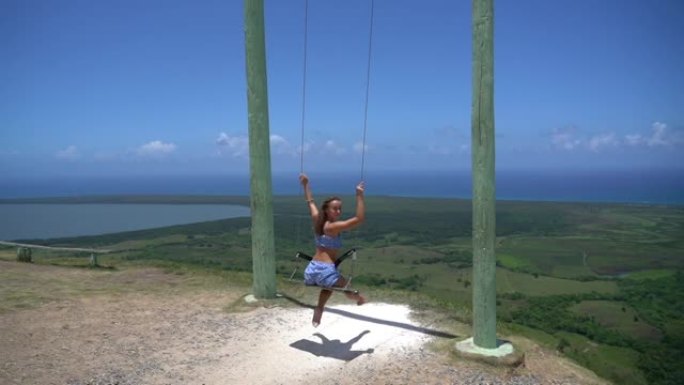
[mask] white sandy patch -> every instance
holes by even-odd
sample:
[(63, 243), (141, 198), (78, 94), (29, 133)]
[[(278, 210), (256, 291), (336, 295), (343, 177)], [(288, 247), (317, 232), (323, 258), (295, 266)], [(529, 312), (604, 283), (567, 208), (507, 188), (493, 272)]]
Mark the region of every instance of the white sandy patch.
[(249, 372), (252, 383), (269, 384), (319, 383), (330, 379), (330, 374), (343, 370), (348, 371), (354, 367), (363, 368), (381, 361), (388, 360), (397, 353), (416, 349), (428, 336), (409, 319), (410, 310), (407, 305), (367, 304), (362, 306), (342, 305), (326, 308), (321, 325), (315, 329), (311, 324), (312, 309), (259, 309), (246, 315), (251, 321), (245, 322), (245, 326), (261, 329), (261, 333), (248, 330), (244, 331), (249, 340), (234, 341), (217, 353), (225, 358), (215, 366), (216, 371), (202, 381), (205, 385), (239, 383), (244, 377), (245, 372)]

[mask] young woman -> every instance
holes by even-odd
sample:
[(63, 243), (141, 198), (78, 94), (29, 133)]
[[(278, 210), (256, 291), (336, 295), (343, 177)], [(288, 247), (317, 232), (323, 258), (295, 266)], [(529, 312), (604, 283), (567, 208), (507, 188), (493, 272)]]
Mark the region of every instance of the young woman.
[[(304, 189), (305, 197), (312, 219), (315, 237), (316, 252), (312, 260), (304, 271), (305, 283), (309, 285), (316, 285), (322, 287), (319, 296), (318, 303), (314, 311), (312, 323), (315, 328), (320, 324), (324, 306), (332, 294), (332, 290), (326, 290), (325, 287), (337, 287), (344, 288), (347, 284), (347, 280), (337, 270), (335, 264), (338, 250), (342, 247), (341, 236), (342, 232), (359, 226), (365, 220), (364, 183), (360, 182), (356, 187), (356, 215), (346, 220), (341, 220), (342, 202), (339, 197), (331, 197), (322, 203), (320, 211), (315, 204), (309, 184), (309, 179), (305, 174), (301, 174), (299, 178)], [(346, 296), (361, 305), (367, 300), (359, 294), (345, 292)]]

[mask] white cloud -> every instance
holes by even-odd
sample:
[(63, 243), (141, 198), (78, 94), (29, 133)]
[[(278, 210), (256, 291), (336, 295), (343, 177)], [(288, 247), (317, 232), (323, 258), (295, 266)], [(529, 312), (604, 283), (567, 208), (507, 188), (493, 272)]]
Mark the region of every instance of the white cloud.
[(137, 154), (140, 156), (153, 157), (157, 157), (167, 155), (175, 151), (176, 145), (172, 143), (165, 143), (161, 141), (157, 140), (148, 143), (141, 146), (137, 149)]
[(662, 146), (667, 146), (680, 143), (682, 142), (682, 138), (675, 133), (671, 132), (666, 124), (659, 122), (653, 122), (651, 129), (652, 133), (650, 138), (647, 139), (647, 143), (649, 147)]
[(646, 140), (645, 139), (641, 134), (634, 134), (630, 135), (626, 135), (625, 138), (625, 143), (630, 146), (636, 146), (644, 144)]
[[(348, 149), (331, 139), (321, 142), (311, 141), (307, 141), (303, 144), (303, 148), (299, 144), (295, 145), (282, 136), (277, 134), (271, 134), (270, 139), (271, 153), (274, 155), (288, 156), (294, 158), (301, 156), (302, 149), (305, 154), (318, 154), (339, 156), (348, 153)], [(221, 132), (215, 143), (221, 148), (219, 150), (221, 154), (228, 154), (235, 157), (243, 156), (247, 157), (249, 153), (249, 139), (245, 136), (231, 136)], [(360, 144), (358, 148), (360, 151)]]
[(615, 137), (614, 133), (609, 133), (607, 134), (603, 134), (595, 136), (590, 139), (587, 144), (590, 150), (595, 152), (599, 152), (601, 148), (608, 147), (615, 147), (619, 145), (619, 141)]
[(222, 132), (217, 139), (216, 143), (220, 148), (219, 152), (223, 154), (225, 152), (234, 157), (242, 157), (248, 155), (248, 138), (245, 136), (230, 136)]
[(652, 133), (651, 137), (647, 140), (647, 144), (652, 147), (655, 146), (668, 145), (670, 144), (669, 140), (668, 135), (667, 125), (663, 123), (658, 122), (654, 122), (652, 126)]
[(323, 147), (325, 151), (325, 152), (330, 153), (337, 155), (343, 155), (347, 153), (347, 149), (333, 141), (334, 140), (327, 140), (324, 145)]
[(284, 138), (281, 136), (274, 134), (273, 133), (270, 137), (270, 144), (273, 146), (278, 146), (289, 145), (288, 141)]
[(353, 150), (356, 152), (360, 153), (363, 151), (368, 152), (371, 148), (367, 143), (364, 147), (364, 144), (360, 142), (356, 142), (353, 146)]
[(598, 152), (610, 147), (615, 148), (626, 146), (633, 147), (641, 147), (650, 148), (672, 146), (684, 144), (684, 132), (672, 130), (664, 123), (658, 122), (654, 122), (651, 127), (650, 133), (633, 133), (622, 136), (612, 132), (599, 134), (589, 138), (582, 138), (576, 135), (576, 129), (573, 127), (558, 129), (554, 129), (551, 136), (551, 141), (555, 147), (567, 150), (574, 150), (582, 148), (587, 149), (594, 152)]
[(307, 153), (311, 151), (313, 147), (313, 143), (308, 141), (303, 144), (303, 148), (300, 148), (299, 151), (302, 151), (302, 149), (304, 153)]
[(283, 155), (294, 156), (299, 155), (299, 150), (295, 148), (284, 138), (276, 134), (271, 134), (270, 139), (271, 151), (275, 154), (279, 155)]
[[(305, 154), (330, 155), (344, 155), (349, 151), (343, 146), (331, 139), (328, 139), (321, 143), (314, 141), (308, 141), (304, 143), (303, 149)], [(301, 147), (298, 146), (294, 153), (298, 156), (300, 155)]]
[(58, 151), (56, 154), (56, 158), (58, 159), (65, 160), (75, 160), (80, 158), (80, 154), (77, 149), (75, 145), (71, 145), (66, 148), (66, 149)]
[(557, 147), (562, 148), (566, 150), (572, 150), (576, 148), (582, 144), (582, 140), (575, 137), (575, 133), (576, 129), (573, 127), (559, 129), (557, 128), (553, 130), (551, 137), (552, 143)]
[(682, 144), (684, 144), (684, 135), (679, 131), (673, 131), (664, 123), (658, 122), (654, 122), (651, 127), (650, 135), (634, 134), (625, 135), (624, 143), (631, 146), (644, 146), (651, 147), (672, 146)]

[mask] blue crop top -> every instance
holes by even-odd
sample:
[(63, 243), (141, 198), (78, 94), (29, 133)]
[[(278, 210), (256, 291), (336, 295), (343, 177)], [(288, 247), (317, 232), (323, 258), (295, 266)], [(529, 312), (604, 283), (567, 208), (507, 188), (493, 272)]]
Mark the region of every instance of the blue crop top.
[(339, 235), (335, 237), (323, 234), (321, 235), (315, 235), (315, 243), (317, 247), (329, 249), (339, 249), (342, 247), (342, 243), (341, 236)]

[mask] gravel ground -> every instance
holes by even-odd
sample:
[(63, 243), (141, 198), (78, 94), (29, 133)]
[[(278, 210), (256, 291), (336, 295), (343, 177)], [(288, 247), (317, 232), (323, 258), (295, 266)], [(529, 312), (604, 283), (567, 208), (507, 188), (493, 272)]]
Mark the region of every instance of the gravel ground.
[(324, 313), (322, 323), (317, 329), (311, 326), (311, 309), (299, 306), (249, 306), (238, 312), (226, 312), (226, 305), (240, 301), (244, 293), (207, 291), (172, 295), (161, 293), (126, 293), (79, 296), (29, 309), (16, 310), (0, 314), (0, 381), (4, 385), (39, 385), (62, 384), (74, 385), (269, 384), (497, 384), (605, 384), (588, 371), (529, 341), (525, 342), (525, 363), (515, 368), (495, 368), (489, 365), (465, 360), (450, 354), (448, 347), (459, 338), (457, 331), (419, 324), (410, 308), (403, 305), (371, 303), (362, 306), (335, 304)]

